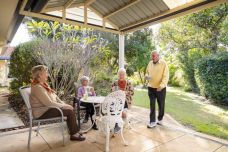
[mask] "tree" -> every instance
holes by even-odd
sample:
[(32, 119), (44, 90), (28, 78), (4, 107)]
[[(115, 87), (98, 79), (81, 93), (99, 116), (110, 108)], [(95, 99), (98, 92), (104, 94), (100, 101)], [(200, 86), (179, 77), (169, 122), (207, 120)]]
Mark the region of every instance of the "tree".
[(138, 31), (135, 32), (126, 36), (126, 45), (125, 49), (126, 53), (126, 60), (128, 64), (128, 68), (132, 68), (133, 70), (138, 72), (141, 82), (141, 83), (145, 85), (146, 81), (145, 83), (144, 77), (146, 72), (146, 68), (148, 63), (150, 60), (150, 54), (153, 49), (155, 49), (155, 47), (153, 43), (153, 38), (152, 40), (153, 34), (152, 29), (148, 28), (145, 28), (145, 29)]
[(179, 18), (163, 23), (160, 29), (159, 34), (159, 39), (162, 49), (167, 51), (165, 53), (173, 54), (177, 51), (176, 59), (181, 63), (175, 67), (179, 68), (180, 66), (184, 73), (184, 76), (187, 82), (190, 86), (192, 90), (198, 92), (198, 87), (194, 76), (195, 74), (194, 68), (195, 64), (198, 60), (206, 55), (212, 54), (222, 50), (225, 50), (227, 46), (227, 28), (223, 25), (227, 25), (228, 11), (228, 4), (222, 4), (222, 5), (196, 13)]
[(63, 98), (67, 98), (73, 91), (74, 87), (73, 88), (73, 83), (78, 80), (79, 75), (81, 71), (84, 67), (84, 65), (87, 65), (93, 57), (97, 54), (99, 50), (104, 44), (97, 39), (97, 40), (90, 44), (85, 46), (79, 43), (60, 42), (58, 41), (53, 42), (49, 40), (43, 41), (40, 42), (36, 52), (34, 54), (34, 58), (41, 64), (43, 64), (47, 66), (49, 70), (50, 77), (50, 81), (52, 86), (58, 94), (60, 96)]
[(119, 52), (118, 39), (118, 35), (110, 33), (106, 33), (102, 32), (101, 33), (100, 37), (105, 40), (107, 45), (102, 50), (101, 48), (99, 55), (98, 53), (92, 62), (91, 65), (91, 70), (92, 70), (96, 73), (102, 70), (106, 72), (108, 75), (112, 75), (113, 73), (117, 71), (118, 65)]
[(208, 45), (205, 45), (211, 53), (216, 53), (218, 50), (218, 45), (223, 42), (220, 40), (220, 36), (221, 36), (225, 33), (221, 32), (221, 31), (223, 27), (223, 23), (227, 18), (228, 20), (228, 4), (223, 4), (219, 6), (212, 9), (207, 9), (201, 12), (192, 14), (192, 15), (187, 16), (187, 18), (188, 22), (194, 26), (196, 28), (201, 28), (199, 29), (203, 31), (206, 36), (207, 39), (204, 39), (207, 41), (203, 41)]
[(31, 19), (26, 22), (29, 30), (30, 34), (37, 38), (41, 40), (38, 47), (36, 52), (34, 55), (36, 60), (41, 64), (48, 66), (50, 75), (50, 81), (52, 86), (62, 98), (67, 98), (72, 92), (74, 88), (73, 86), (73, 82), (78, 81), (79, 76), (82, 74), (90, 76), (90, 65), (96, 56), (102, 53), (107, 44), (105, 40), (100, 37), (101, 33), (94, 31), (90, 29), (82, 28), (73, 25), (61, 24), (57, 22), (47, 21), (38, 21)]
[(80, 41), (80, 37), (84, 31), (91, 31), (93, 30), (80, 28), (79, 26), (70, 25), (62, 23), (64, 24), (62, 24), (58, 22), (43, 20), (37, 20), (29, 18), (26, 22), (29, 33), (33, 36), (37, 38), (44, 39), (50, 39), (53, 41), (57, 41), (55, 40), (68, 42), (69, 41), (74, 42), (76, 43)]

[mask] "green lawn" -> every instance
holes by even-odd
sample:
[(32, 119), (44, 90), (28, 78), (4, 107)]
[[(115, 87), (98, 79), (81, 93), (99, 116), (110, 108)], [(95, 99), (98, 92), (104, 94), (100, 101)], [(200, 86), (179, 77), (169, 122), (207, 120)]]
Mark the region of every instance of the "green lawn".
[[(166, 100), (166, 104), (165, 111), (173, 117), (182, 124), (191, 128), (199, 132), (200, 132), (216, 136), (217, 137), (225, 139), (228, 139), (228, 108), (226, 107), (219, 107), (212, 105), (208, 103), (203, 103), (201, 98), (193, 94), (189, 93), (187, 93), (178, 88), (169, 87), (167, 93)], [(134, 100), (134, 105), (149, 108), (149, 98), (147, 92), (147, 90), (135, 90), (135, 94), (133, 98)]]

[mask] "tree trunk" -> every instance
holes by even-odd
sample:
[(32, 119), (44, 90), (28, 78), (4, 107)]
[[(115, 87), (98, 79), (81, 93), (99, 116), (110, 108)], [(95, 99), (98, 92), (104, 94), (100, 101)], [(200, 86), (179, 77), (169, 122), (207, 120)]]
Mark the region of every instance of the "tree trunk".
[(215, 28), (211, 30), (211, 38), (212, 36), (210, 43), (211, 53), (215, 53), (213, 54), (217, 53), (218, 49), (218, 40), (219, 32), (217, 28)]
[(140, 70), (136, 70), (138, 71), (141, 83), (142, 84), (144, 85), (144, 83)]

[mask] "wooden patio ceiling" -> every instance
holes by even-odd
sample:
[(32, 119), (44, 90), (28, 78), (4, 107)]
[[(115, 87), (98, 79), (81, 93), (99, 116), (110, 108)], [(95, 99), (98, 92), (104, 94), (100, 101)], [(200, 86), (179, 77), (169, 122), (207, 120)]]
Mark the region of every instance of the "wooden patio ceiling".
[(22, 15), (44, 19), (56, 21), (69, 24), (76, 25), (89, 28), (93, 28), (98, 30), (120, 34), (124, 34), (155, 24), (174, 18), (198, 11), (224, 3), (228, 3), (228, 0), (41, 0), (37, 1), (33, 0), (24, 0), (21, 6), (20, 13)]

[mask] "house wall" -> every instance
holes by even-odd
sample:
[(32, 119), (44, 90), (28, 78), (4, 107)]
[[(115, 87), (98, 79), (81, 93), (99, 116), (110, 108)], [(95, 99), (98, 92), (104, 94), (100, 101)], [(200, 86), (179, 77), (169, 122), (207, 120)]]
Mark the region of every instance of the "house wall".
[(9, 72), (8, 64), (7, 60), (0, 60), (0, 86), (7, 86), (8, 84), (8, 70)]

